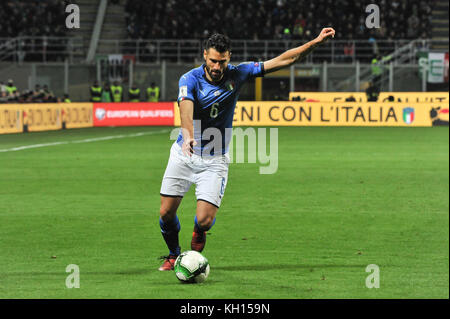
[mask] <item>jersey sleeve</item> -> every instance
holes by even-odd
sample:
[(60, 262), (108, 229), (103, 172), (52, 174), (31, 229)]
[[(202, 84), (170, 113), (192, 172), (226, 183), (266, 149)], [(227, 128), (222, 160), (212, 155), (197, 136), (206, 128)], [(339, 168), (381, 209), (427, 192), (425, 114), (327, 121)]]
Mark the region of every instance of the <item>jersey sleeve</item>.
[(188, 74), (185, 74), (180, 77), (179, 84), (179, 92), (177, 101), (179, 106), (180, 102), (184, 100), (190, 100), (194, 101), (194, 94), (196, 85), (195, 84), (195, 79), (192, 75)]
[(238, 65), (237, 67), (239, 71), (240, 72), (244, 75), (246, 79), (254, 77), (263, 77), (264, 75), (264, 63), (262, 62), (246, 62)]

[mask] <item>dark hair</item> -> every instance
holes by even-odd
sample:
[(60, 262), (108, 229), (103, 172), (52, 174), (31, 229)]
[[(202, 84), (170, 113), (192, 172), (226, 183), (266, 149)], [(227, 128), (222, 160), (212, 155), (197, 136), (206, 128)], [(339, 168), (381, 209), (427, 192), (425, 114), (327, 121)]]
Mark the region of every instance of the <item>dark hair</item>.
[(218, 52), (223, 53), (227, 51), (231, 52), (231, 41), (226, 35), (218, 34), (217, 33), (210, 36), (210, 38), (205, 41), (204, 45), (204, 49), (207, 50), (210, 48), (213, 48), (218, 51)]

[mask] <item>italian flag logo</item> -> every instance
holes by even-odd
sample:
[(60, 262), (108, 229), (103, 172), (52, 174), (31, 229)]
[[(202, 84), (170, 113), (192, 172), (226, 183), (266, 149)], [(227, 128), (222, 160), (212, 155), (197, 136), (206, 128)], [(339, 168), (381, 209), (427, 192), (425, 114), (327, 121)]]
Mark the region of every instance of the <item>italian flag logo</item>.
[(229, 91), (233, 91), (235, 87), (235, 83), (234, 82), (230, 80), (229, 82), (228, 80), (225, 84), (226, 89)]
[(410, 107), (408, 107), (403, 109), (403, 119), (405, 123), (409, 125), (410, 124), (414, 121), (414, 108)]

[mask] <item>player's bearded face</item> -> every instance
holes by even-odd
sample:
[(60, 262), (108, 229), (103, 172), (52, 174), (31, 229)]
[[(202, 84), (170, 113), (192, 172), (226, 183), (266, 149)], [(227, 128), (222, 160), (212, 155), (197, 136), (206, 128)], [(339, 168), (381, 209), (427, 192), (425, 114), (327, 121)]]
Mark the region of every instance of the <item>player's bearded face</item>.
[(221, 53), (213, 48), (209, 49), (204, 51), (204, 56), (206, 63), (206, 70), (209, 76), (212, 80), (216, 82), (221, 80), (223, 76), (229, 62), (231, 53), (228, 51)]

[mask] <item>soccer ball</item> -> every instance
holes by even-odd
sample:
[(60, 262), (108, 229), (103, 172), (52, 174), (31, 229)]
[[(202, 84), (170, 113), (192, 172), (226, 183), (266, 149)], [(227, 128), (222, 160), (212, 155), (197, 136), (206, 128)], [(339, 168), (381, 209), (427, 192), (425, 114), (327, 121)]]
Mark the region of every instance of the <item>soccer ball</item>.
[(175, 262), (174, 269), (176, 276), (180, 281), (187, 283), (200, 283), (205, 281), (209, 274), (210, 270), (210, 266), (208, 260), (200, 253), (196, 251), (190, 250), (192, 251), (186, 251), (180, 254), (177, 258)]

